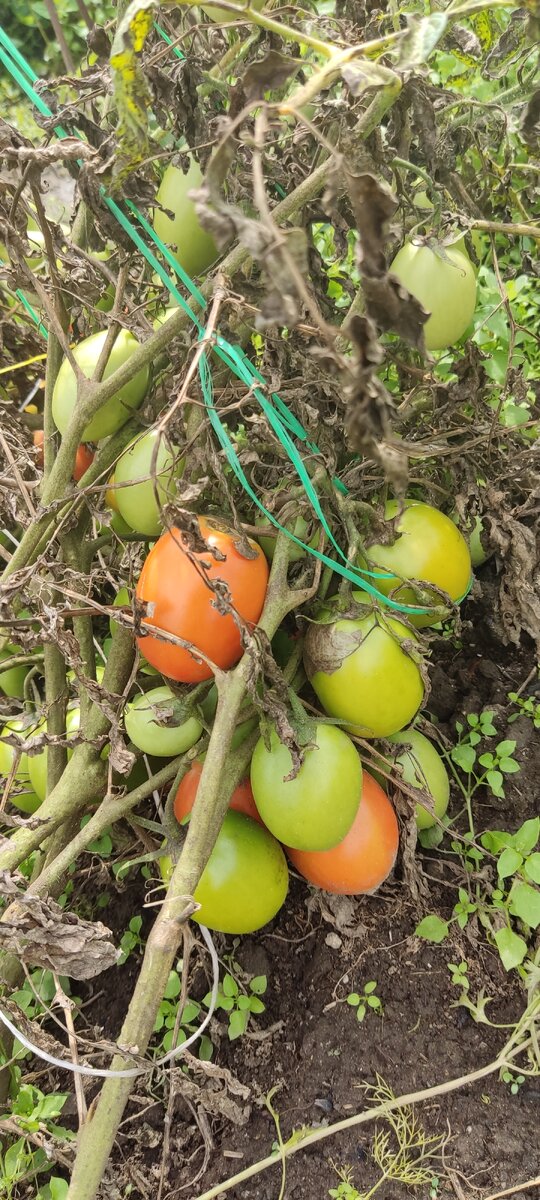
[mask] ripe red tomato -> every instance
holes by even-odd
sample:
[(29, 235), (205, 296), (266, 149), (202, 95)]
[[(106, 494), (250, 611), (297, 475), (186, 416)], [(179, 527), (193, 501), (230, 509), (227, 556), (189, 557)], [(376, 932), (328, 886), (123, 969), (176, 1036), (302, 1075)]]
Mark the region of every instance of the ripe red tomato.
[(35, 457), (36, 466), (42, 470), (44, 466), (44, 429), (37, 429), (33, 431), (33, 444), (36, 452)]
[(91, 465), (95, 457), (94, 453), (85, 443), (81, 443), (77, 450), (72, 478), (77, 482), (82, 478)]
[[(223, 581), (227, 586), (232, 603), (240, 617), (252, 626), (256, 624), (263, 610), (268, 578), (268, 568), (265, 556), (257, 543), (248, 538), (251, 557), (246, 557), (242, 542), (234, 529), (214, 517), (199, 517), (200, 533), (209, 547), (215, 549), (222, 558), (221, 562), (210, 553), (188, 554), (181, 532), (175, 528), (164, 532), (146, 558), (136, 589), (137, 600), (151, 606), (148, 616), (141, 623), (146, 630), (162, 630), (175, 635), (202, 652), (221, 669), (231, 668), (243, 655), (240, 633), (232, 614), (221, 615), (216, 606), (214, 592), (207, 586), (206, 579)], [(139, 648), (146, 659), (166, 676), (185, 683), (195, 683), (212, 677), (212, 669), (203, 661), (198, 661), (189, 650), (149, 634), (138, 639)]]
[[(183, 777), (178, 788), (174, 802), (174, 814), (179, 823), (191, 812), (194, 804), (202, 771), (203, 762), (195, 761)], [(255, 803), (251, 786), (249, 779), (245, 778), (239, 784), (232, 794), (229, 804), (229, 808), (253, 819), (263, 825)]]
[(308, 882), (330, 893), (351, 895), (374, 892), (386, 878), (394, 866), (399, 842), (398, 824), (394, 810), (384, 791), (364, 769), (360, 802), (356, 816), (350, 829), (341, 843), (330, 850), (315, 852), (298, 851), (288, 848), (287, 852), (292, 863)]

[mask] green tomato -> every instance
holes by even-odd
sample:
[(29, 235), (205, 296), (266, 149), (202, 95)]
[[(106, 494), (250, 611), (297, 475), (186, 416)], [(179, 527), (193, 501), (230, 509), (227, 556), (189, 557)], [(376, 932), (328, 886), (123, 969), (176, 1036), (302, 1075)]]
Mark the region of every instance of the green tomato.
[(261, 737), (255, 748), (251, 765), (251, 783), (256, 806), (265, 825), (276, 838), (290, 848), (307, 851), (325, 851), (339, 844), (351, 828), (359, 806), (362, 784), (362, 769), (360, 759), (354, 745), (344, 732), (333, 726), (317, 724), (313, 738), (314, 748), (305, 750), (304, 760), (295, 779), (287, 779), (293, 765), (289, 749), (281, 742), (275, 729), (271, 730), (269, 750)]
[(125, 726), (128, 736), (135, 746), (146, 754), (151, 754), (157, 757), (174, 757), (190, 749), (199, 739), (203, 730), (202, 722), (193, 717), (180, 719), (180, 723), (160, 723), (160, 710), (173, 710), (173, 722), (175, 713), (181, 706), (171, 689), (164, 685), (153, 689), (146, 693), (138, 694), (125, 710)]
[(453, 246), (437, 247), (438, 254), (429, 245), (418, 245), (408, 242), (400, 250), (391, 265), (390, 270), (407, 290), (414, 296), (431, 315), (424, 326), (425, 345), (428, 351), (444, 349), (455, 344), (463, 335), (471, 322), (476, 308), (477, 286), (475, 271), (468, 257)]
[[(209, 19), (217, 24), (226, 25), (232, 22), (238, 22), (241, 18), (239, 14), (235, 14), (229, 10), (213, 5), (203, 5), (202, 10)], [(259, 12), (264, 6), (265, 0), (252, 0), (252, 7)]]
[[(406, 783), (423, 790), (431, 797), (436, 815), (440, 820), (445, 814), (448, 807), (450, 792), (449, 778), (444, 764), (438, 752), (429, 740), (419, 732), (413, 729), (407, 729), (393, 735), (388, 740), (397, 745), (406, 745), (410, 747), (396, 754), (394, 760), (397, 765), (401, 766), (403, 779)], [(435, 818), (423, 805), (416, 805), (416, 823), (419, 830), (430, 828), (435, 824)]]
[(0, 668), (0, 689), (6, 696), (23, 700), (24, 694), (24, 683), (29, 667), (22, 665), (13, 667), (9, 667), (9, 660), (15, 655), (21, 653), (20, 647), (9, 643), (4, 649), (0, 651), (0, 663), (6, 663), (6, 669)]
[[(433, 584), (448, 594), (454, 603), (459, 603), (467, 592), (471, 578), (471, 558), (466, 541), (450, 518), (430, 505), (406, 499), (403, 513), (397, 525), (395, 542), (386, 544), (370, 544), (366, 549), (372, 569), (394, 573), (388, 578), (382, 577), (373, 581), (380, 591), (402, 604), (417, 607), (441, 604), (441, 598), (435, 593), (423, 600), (416, 595), (414, 588), (399, 585), (403, 579), (411, 579), (426, 584)], [(442, 617), (428, 614), (410, 615), (411, 622), (418, 628), (425, 627), (439, 621)], [(389, 501), (385, 507), (385, 517), (390, 520), (396, 516), (400, 507), (398, 501)]]
[[(132, 380), (118, 391), (94, 416), (81, 434), (82, 442), (97, 442), (119, 430), (141, 404), (147, 392), (149, 381), (149, 367), (146, 366), (138, 372)], [(63, 359), (53, 391), (52, 408), (55, 423), (61, 434), (65, 433), (77, 403), (77, 388), (75, 374), (68, 360)], [(84, 375), (89, 379), (93, 375), (107, 336), (107, 331), (103, 330), (84, 339), (74, 350), (74, 356)], [(104, 381), (129, 360), (138, 346), (136, 338), (127, 330), (121, 328), (116, 339), (103, 374)]]
[[(27, 754), (23, 752), (20, 756), (18, 766), (14, 776), (14, 781), (22, 790), (17, 796), (10, 792), (10, 802), (21, 811), (28, 814), (34, 813), (39, 807), (42, 801), (32, 789), (29, 772), (29, 760)], [(36, 731), (35, 725), (29, 724), (28, 718), (17, 717), (8, 721), (1, 731), (0, 738), (13, 734), (22, 733), (25, 741)], [(7, 780), (11, 772), (16, 752), (14, 748), (0, 740), (0, 776)]]
[[(176, 449), (170, 450), (162, 435), (154, 429), (134, 439), (117, 462), (114, 475), (116, 503), (121, 517), (136, 532), (150, 536), (159, 535), (163, 528), (161, 510), (164, 505), (174, 499), (178, 479), (184, 469), (184, 460), (179, 458)], [(156, 456), (153, 479), (151, 475), (154, 452)], [(159, 497), (159, 505), (156, 501), (155, 486)]]
[(198, 219), (193, 201), (189, 197), (188, 192), (201, 186), (203, 176), (200, 166), (191, 155), (190, 164), (187, 174), (183, 174), (181, 168), (171, 165), (165, 171), (156, 199), (163, 208), (172, 212), (174, 216), (172, 220), (157, 206), (154, 211), (154, 230), (163, 242), (172, 248), (178, 263), (191, 276), (201, 275), (217, 257), (218, 251), (213, 239), (203, 228)]
[[(31, 783), (35, 793), (39, 798), (40, 802), (45, 799), (47, 792), (47, 765), (48, 753), (45, 746), (37, 755), (28, 755), (28, 769)], [(77, 732), (80, 724), (80, 711), (77, 706), (68, 710), (66, 717), (66, 734)], [(36, 728), (36, 733), (47, 732), (47, 720), (42, 720)], [(68, 760), (74, 751), (68, 749)]]
[(463, 535), (468, 544), (473, 569), (476, 569), (484, 564), (491, 556), (493, 551), (485, 549), (482, 540), (482, 536), (485, 532), (484, 524), (482, 519), (478, 514), (474, 517), (469, 517), (465, 523), (462, 523), (456, 511), (451, 514), (451, 520), (457, 525), (462, 525), (462, 529)]
[(202, 906), (193, 916), (194, 920), (214, 931), (239, 935), (256, 931), (273, 919), (284, 903), (288, 888), (288, 868), (283, 850), (269, 832), (250, 818), (230, 809), (226, 814), (219, 835), (193, 897)]
[[(342, 720), (349, 732), (362, 737), (386, 737), (400, 730), (412, 720), (423, 700), (424, 689), (419, 666), (401, 646), (402, 641), (414, 642), (414, 635), (399, 621), (374, 611), (356, 618), (341, 618), (327, 624), (311, 624), (304, 645), (304, 662), (308, 678), (327, 714)], [(352, 593), (356, 599), (362, 599), (362, 593)]]
[[(286, 522), (285, 526), (296, 537), (311, 547), (318, 548), (320, 536), (318, 529), (306, 543), (306, 536), (311, 527), (302, 515), (298, 515), (295, 520)], [(273, 561), (276, 543), (276, 538), (269, 536), (259, 536), (257, 540), (269, 560)], [(305, 557), (306, 551), (301, 547), (292, 542), (289, 552), (289, 563), (296, 563)], [(269, 523), (267, 518), (262, 513), (256, 517), (255, 524), (266, 527)], [(276, 513), (277, 519), (281, 521), (280, 515)]]

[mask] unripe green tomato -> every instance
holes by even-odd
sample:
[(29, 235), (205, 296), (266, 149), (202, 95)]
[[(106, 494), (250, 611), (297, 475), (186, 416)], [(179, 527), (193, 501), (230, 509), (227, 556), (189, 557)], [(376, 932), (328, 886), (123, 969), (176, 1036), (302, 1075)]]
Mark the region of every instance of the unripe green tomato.
[[(387, 737), (410, 723), (422, 703), (424, 688), (419, 665), (401, 647), (402, 641), (414, 642), (414, 634), (398, 620), (372, 611), (357, 618), (339, 618), (328, 624), (310, 624), (306, 635), (304, 647), (304, 663), (308, 678), (326, 712), (342, 721), (348, 732), (361, 737)], [(353, 593), (353, 598), (363, 600), (362, 593)]]
[(20, 648), (9, 643), (4, 649), (0, 651), (0, 664), (7, 663), (4, 670), (0, 665), (0, 690), (7, 696), (12, 698), (23, 699), (24, 695), (24, 683), (29, 667), (22, 665), (13, 667), (9, 667), (9, 660), (15, 655), (21, 653)]
[[(395, 539), (392, 543), (365, 545), (372, 570), (381, 569), (381, 577), (372, 581), (382, 593), (405, 605), (416, 607), (441, 605), (441, 599), (435, 592), (423, 602), (416, 594), (414, 588), (400, 585), (401, 579), (411, 579), (427, 585), (432, 584), (446, 592), (454, 603), (459, 603), (467, 592), (471, 579), (471, 559), (466, 541), (451, 519), (432, 506), (415, 500), (405, 500), (402, 515), (397, 525)], [(409, 619), (419, 629), (440, 621), (441, 617), (427, 613), (423, 614), (410, 614)], [(400, 505), (396, 500), (389, 500), (385, 507), (385, 517), (392, 520), (399, 511)], [(385, 579), (384, 572), (393, 572)]]
[[(115, 497), (120, 516), (136, 532), (151, 536), (158, 536), (162, 530), (161, 508), (173, 500), (177, 489), (177, 481), (184, 469), (184, 460), (179, 458), (176, 448), (170, 449), (159, 430), (152, 429), (132, 441), (117, 462), (114, 474), (116, 488)], [(154, 479), (150, 475), (155, 454)], [(155, 490), (159, 496), (159, 505), (156, 501)]]
[[(118, 431), (141, 404), (146, 394), (149, 382), (149, 367), (145, 366), (96, 413), (83, 432), (81, 440), (96, 442)], [(54, 421), (61, 434), (65, 433), (77, 402), (77, 388), (75, 374), (68, 360), (63, 359), (53, 391), (52, 408)], [(84, 375), (89, 379), (93, 375), (107, 336), (107, 331), (103, 330), (84, 339), (73, 351), (76, 360)], [(116, 339), (103, 374), (103, 381), (107, 379), (130, 359), (139, 344), (129, 331), (121, 328)]]
[[(411, 747), (396, 755), (393, 761), (401, 766), (403, 779), (406, 783), (423, 790), (431, 797), (436, 815), (441, 820), (448, 808), (450, 793), (449, 778), (444, 764), (438, 752), (429, 740), (419, 732), (413, 729), (406, 729), (391, 736), (387, 740), (397, 745), (407, 744)], [(419, 830), (428, 829), (436, 823), (433, 815), (423, 805), (416, 805), (416, 823)]]
[(175, 217), (171, 220), (161, 209), (156, 207), (154, 211), (154, 229), (163, 242), (172, 248), (177, 261), (190, 276), (200, 276), (217, 257), (218, 251), (213, 239), (203, 228), (198, 219), (193, 201), (189, 197), (188, 192), (201, 186), (203, 176), (201, 168), (194, 158), (190, 155), (190, 164), (187, 174), (183, 174), (181, 169), (173, 165), (167, 167), (160, 185), (156, 199), (163, 208), (173, 212)]
[(160, 757), (172, 757), (184, 753), (197, 743), (203, 731), (202, 723), (193, 716), (176, 725), (170, 724), (160, 724), (160, 709), (178, 708), (179, 702), (169, 687), (164, 685), (155, 688), (146, 693), (138, 694), (130, 704), (126, 706), (124, 721), (127, 735), (135, 746), (145, 753)]
[[(287, 521), (285, 526), (295, 537), (306, 543), (306, 535), (310, 527), (302, 515), (298, 515), (295, 520)], [(260, 536), (257, 539), (267, 558), (272, 561), (274, 556), (276, 541), (276, 537)], [(292, 542), (289, 551), (289, 563), (295, 563), (305, 557), (306, 551), (301, 547)], [(317, 530), (306, 544), (314, 548), (318, 548), (320, 537), (319, 531)], [(255, 520), (255, 525), (268, 526), (268, 519), (261, 513)], [(277, 518), (281, 520), (278, 513)]]
[(171, 304), (159, 312), (152, 322), (154, 330), (160, 329), (173, 314), (178, 311), (178, 304), (177, 306), (171, 298)]
[[(45, 799), (47, 792), (47, 762), (48, 754), (46, 746), (37, 755), (28, 755), (28, 769), (31, 783), (35, 793), (39, 798), (40, 802)], [(68, 710), (66, 717), (66, 734), (78, 732), (80, 720), (80, 711), (77, 706)], [(36, 734), (47, 732), (47, 722), (43, 719), (36, 728)], [(74, 751), (68, 749), (68, 760)]]
[(492, 554), (492, 551), (486, 551), (482, 542), (482, 536), (485, 532), (483, 520), (478, 514), (474, 517), (469, 518), (464, 524), (461, 520), (455, 510), (451, 515), (452, 521), (461, 528), (462, 533), (468, 545), (473, 569), (476, 569), (484, 564)]
[(477, 286), (475, 271), (468, 257), (451, 245), (440, 248), (443, 257), (428, 245), (418, 245), (408, 242), (400, 249), (389, 269), (431, 315), (424, 326), (425, 345), (428, 351), (444, 349), (455, 344), (463, 335), (471, 322), (476, 308)]
[[(241, 18), (239, 14), (235, 14), (229, 10), (212, 5), (203, 5), (202, 10), (208, 18), (208, 19), (218, 24), (224, 25), (239, 21)], [(255, 10), (259, 11), (264, 7), (265, 0), (251, 0), (251, 5)]]
[[(39, 807), (42, 801), (32, 788), (29, 772), (29, 759), (24, 751), (20, 756), (18, 765), (13, 782), (24, 790), (18, 795), (10, 794), (10, 802), (21, 811), (28, 814), (34, 813)], [(23, 740), (27, 740), (35, 730), (26, 718), (17, 717), (8, 721), (1, 731), (0, 737), (21, 733)], [(11, 772), (16, 752), (14, 748), (4, 742), (0, 741), (0, 776), (7, 780)]]
[(344, 732), (330, 725), (318, 724), (314, 729), (313, 748), (305, 750), (302, 764), (295, 778), (288, 780), (293, 764), (290, 751), (280, 740), (276, 730), (271, 730), (269, 750), (261, 737), (255, 747), (251, 765), (251, 783), (256, 806), (265, 825), (276, 838), (290, 848), (307, 851), (329, 850), (341, 842), (351, 827), (359, 805), (362, 786), (362, 766), (354, 745)]
[[(202, 906), (191, 918), (213, 931), (239, 935), (256, 931), (273, 919), (284, 903), (288, 888), (288, 867), (282, 848), (267, 830), (249, 817), (229, 808), (215, 844), (200, 881), (194, 893), (194, 899)], [(160, 861), (161, 875), (167, 882), (172, 872), (172, 863)]]

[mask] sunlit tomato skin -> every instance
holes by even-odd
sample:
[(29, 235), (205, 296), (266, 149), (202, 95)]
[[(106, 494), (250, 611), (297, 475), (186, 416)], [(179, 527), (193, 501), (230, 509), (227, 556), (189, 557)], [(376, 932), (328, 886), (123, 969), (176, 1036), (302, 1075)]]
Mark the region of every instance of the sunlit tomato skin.
[[(420, 607), (443, 604), (442, 598), (433, 592), (423, 600), (415, 593), (414, 588), (399, 585), (402, 579), (410, 579), (435, 586), (443, 591), (456, 603), (462, 600), (470, 585), (472, 568), (470, 552), (464, 537), (451, 519), (430, 505), (406, 499), (404, 510), (395, 528), (396, 537), (393, 543), (367, 545), (366, 550), (372, 570), (380, 568), (383, 573), (393, 572), (389, 578), (380, 577), (375, 582), (378, 589), (401, 604)], [(410, 621), (419, 628), (428, 626), (441, 620), (440, 614), (410, 614)], [(388, 501), (384, 514), (388, 519), (395, 518), (400, 507), (397, 501)]]
[(177, 451), (169, 447), (165, 438), (156, 430), (150, 430), (132, 441), (117, 462), (114, 475), (115, 489), (115, 506), (123, 519), (132, 530), (150, 536), (158, 536), (163, 527), (161, 512), (162, 507), (173, 500), (176, 493), (177, 481), (182, 472), (184, 464)]
[[(38, 754), (28, 755), (28, 771), (32, 787), (41, 802), (45, 799), (47, 792), (47, 768), (48, 754), (46, 745)], [(67, 711), (66, 722), (66, 731), (67, 735), (78, 732), (80, 720), (80, 711), (77, 706)], [(47, 721), (41, 720), (35, 731), (40, 734), (47, 731)], [(73, 753), (73, 749), (68, 750), (68, 758)]]
[[(180, 824), (193, 808), (203, 768), (203, 763), (196, 760), (183, 777), (177, 791), (174, 802), (174, 815)], [(250, 818), (259, 824), (263, 824), (256, 807), (250, 782), (247, 778), (240, 782), (232, 794), (229, 804), (229, 808)]]
[[(199, 517), (200, 533), (208, 546), (225, 557), (220, 562), (209, 553), (199, 553), (189, 558), (181, 532), (176, 527), (161, 536), (147, 557), (137, 585), (137, 600), (154, 607), (142, 622), (143, 629), (165, 631), (185, 640), (203, 653), (222, 670), (232, 667), (243, 655), (240, 634), (232, 615), (221, 615), (213, 604), (214, 592), (205, 584), (205, 579), (224, 581), (229, 590), (232, 604), (242, 619), (251, 626), (256, 625), (263, 609), (268, 579), (268, 566), (261, 548), (248, 538), (250, 558), (243, 553), (244, 541), (228, 526), (213, 517)], [(184, 683), (195, 683), (212, 677), (212, 669), (204, 662), (197, 661), (188, 649), (161, 640), (151, 634), (138, 639), (139, 648), (146, 659), (166, 676)], [(201, 579), (201, 565), (205, 570)]]
[(239, 935), (253, 932), (261, 928), (274, 918), (284, 903), (288, 888), (288, 870), (285, 855), (280, 845), (266, 829), (242, 814), (229, 810), (226, 815), (215, 845), (193, 898), (202, 905), (192, 919), (214, 931)]
[(455, 344), (466, 331), (472, 319), (476, 307), (477, 285), (475, 271), (468, 257), (453, 246), (438, 247), (438, 253), (428, 245), (418, 245), (408, 242), (400, 250), (391, 265), (390, 270), (431, 315), (424, 326), (425, 345), (428, 351), (444, 349)]
[[(329, 715), (341, 719), (349, 732), (365, 738), (390, 736), (411, 722), (423, 700), (424, 689), (419, 666), (400, 644), (405, 640), (414, 643), (414, 634), (401, 622), (373, 610), (357, 618), (343, 618), (329, 624), (313, 624), (309, 627), (304, 646), (304, 662), (309, 680), (323, 707)], [(356, 599), (362, 599), (361, 593), (353, 593)]]
[(294, 867), (310, 883), (329, 893), (351, 895), (370, 893), (376, 890), (387, 877), (394, 866), (399, 844), (399, 828), (394, 810), (384, 791), (364, 769), (361, 796), (356, 816), (350, 829), (340, 844), (333, 849), (317, 852), (308, 852), (287, 848), (287, 853)]
[(95, 456), (93, 451), (82, 442), (77, 450), (72, 478), (77, 482), (81, 480), (83, 476), (92, 464)]
[(20, 647), (10, 644), (0, 651), (0, 689), (6, 696), (23, 700), (24, 694), (24, 683), (29, 667), (23, 665), (10, 667), (9, 661), (13, 656), (21, 653)]
[[(402, 778), (407, 783), (426, 792), (431, 798), (436, 816), (440, 819), (445, 815), (448, 807), (450, 792), (449, 778), (443, 762), (436, 749), (428, 739), (417, 730), (407, 729), (395, 734), (388, 740), (397, 746), (392, 761), (401, 767)], [(416, 805), (416, 823), (419, 830), (430, 828), (436, 823), (433, 815), (424, 805)], [(400, 744), (405, 747), (400, 754), (399, 750)]]
[[(11, 803), (22, 812), (26, 814), (33, 814), (39, 807), (42, 801), (40, 797), (36, 795), (32, 787), (29, 774), (29, 757), (23, 752), (20, 756), (9, 798)], [(12, 718), (2, 729), (0, 737), (16, 734), (20, 734), (23, 741), (29, 740), (36, 728), (22, 718)], [(3, 779), (2, 790), (11, 772), (16, 753), (15, 748), (0, 740), (0, 775)], [(16, 788), (20, 788), (20, 794), (14, 794)]]
[(43, 470), (44, 464), (44, 429), (37, 429), (33, 431), (32, 439), (33, 437), (33, 444), (35, 451), (35, 462), (38, 469)]
[(362, 768), (359, 756), (352, 742), (343, 731), (329, 725), (317, 724), (313, 734), (314, 749), (305, 749), (303, 762), (295, 779), (286, 779), (293, 767), (291, 752), (280, 740), (276, 731), (271, 730), (269, 750), (261, 736), (254, 750), (251, 766), (251, 783), (256, 805), (264, 824), (277, 839), (288, 846), (304, 850), (326, 850), (338, 844), (351, 826), (357, 811), (361, 789)]
[[(147, 392), (149, 380), (149, 369), (147, 365), (139, 371), (132, 380), (118, 391), (94, 416), (84, 430), (82, 437), (84, 442), (96, 442), (118, 431), (140, 405)], [(77, 389), (75, 373), (66, 357), (61, 364), (53, 392), (52, 411), (55, 423), (61, 434), (65, 433), (77, 402)], [(107, 331), (103, 330), (84, 339), (72, 352), (86, 378), (92, 378), (107, 337)], [(103, 380), (107, 380), (117, 369), (126, 363), (138, 347), (137, 339), (127, 330), (121, 328), (116, 339), (103, 374)]]
[(203, 228), (198, 219), (194, 203), (189, 196), (189, 192), (200, 187), (203, 179), (202, 169), (193, 157), (189, 155), (190, 159), (189, 169), (185, 175), (178, 166), (170, 165), (166, 168), (156, 197), (158, 204), (165, 209), (173, 212), (174, 216), (172, 220), (157, 206), (154, 211), (154, 229), (163, 242), (172, 248), (175, 258), (186, 272), (192, 276), (199, 276), (210, 266), (217, 256), (218, 251), (213, 239)]
[[(210, 5), (204, 5), (203, 10), (206, 16), (212, 21), (222, 25), (226, 25), (232, 22), (237, 22), (242, 19), (241, 16), (218, 6)], [(259, 12), (264, 6), (265, 0), (253, 0), (252, 7)]]
[(168, 686), (155, 687), (148, 692), (138, 694), (126, 708), (124, 718), (126, 733), (135, 746), (144, 753), (160, 757), (173, 757), (187, 751), (199, 740), (203, 728), (202, 723), (192, 716), (176, 725), (160, 723), (160, 709), (173, 710), (178, 701)]

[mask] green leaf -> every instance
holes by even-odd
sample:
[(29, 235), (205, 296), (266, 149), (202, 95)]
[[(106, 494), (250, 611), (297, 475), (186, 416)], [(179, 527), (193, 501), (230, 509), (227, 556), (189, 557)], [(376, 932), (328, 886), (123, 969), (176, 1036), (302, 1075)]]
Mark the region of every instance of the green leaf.
[(498, 859), (497, 868), (498, 876), (502, 879), (507, 878), (512, 875), (521, 868), (523, 861), (522, 857), (516, 850), (511, 847), (507, 847), (502, 853)]
[(454, 763), (460, 767), (464, 771), (468, 774), (472, 772), (476, 759), (476, 753), (473, 747), (468, 744), (455, 746), (451, 752), (451, 757)]
[(356, 993), (352, 993), (347, 996), (346, 1002), (351, 1006), (357, 1007), (360, 1002), (361, 996)]
[(363, 1002), (358, 1006), (356, 1015), (358, 1022), (362, 1022), (364, 1020), (366, 1013), (366, 1006)]
[(246, 1031), (249, 1013), (245, 1011), (235, 1010), (231, 1015), (229, 1020), (228, 1033), (229, 1040), (233, 1041), (242, 1036)]
[(437, 824), (418, 831), (418, 839), (422, 847), (426, 849), (433, 849), (438, 847), (444, 839), (444, 830)]
[(479, 725), (480, 720), (477, 714), (471, 713), (467, 715), (467, 721), (469, 725), (473, 728)]
[(372, 993), (376, 990), (377, 986), (377, 981), (369, 981), (364, 988), (364, 995), (368, 995)]
[(489, 830), (481, 835), (480, 841), (483, 847), (493, 854), (497, 854), (505, 847), (514, 845), (514, 839), (512, 835), (505, 831)]
[(267, 975), (260, 975), (262, 976), (257, 976), (252, 979), (249, 985), (251, 991), (256, 995), (261, 995), (265, 993), (267, 989)]
[(527, 953), (527, 946), (525, 940), (506, 926), (496, 931), (495, 936), (495, 940), (501, 960), (506, 971), (509, 971), (522, 963)]
[(498, 764), (500, 771), (506, 774), (518, 773), (521, 769), (519, 764), (513, 758), (500, 758)]
[(540, 853), (537, 852), (530, 855), (526, 860), (524, 866), (524, 872), (529, 880), (540, 885)]
[(497, 744), (496, 749), (499, 758), (505, 758), (513, 755), (516, 748), (516, 741), (508, 740), (504, 740)]
[(249, 1007), (251, 1012), (255, 1014), (262, 1014), (265, 1010), (265, 1004), (256, 996), (251, 996), (249, 999)]
[(417, 926), (415, 930), (415, 934), (424, 939), (437, 944), (441, 943), (446, 937), (449, 931), (449, 924), (440, 918), (435, 914), (430, 914), (423, 919)]
[(222, 985), (222, 990), (225, 996), (230, 997), (234, 997), (238, 995), (238, 986), (235, 980), (230, 974), (225, 974)]
[(496, 770), (489, 770), (486, 775), (486, 779), (494, 796), (501, 798), (504, 798), (503, 777), (500, 771)]
[(376, 996), (371, 995), (367, 997), (367, 1005), (371, 1008), (375, 1010), (381, 1009), (382, 1005), (380, 998)]
[(235, 997), (230, 997), (222, 996), (217, 999), (216, 1008), (221, 1009), (227, 1012), (231, 1012), (235, 1006)]
[(165, 999), (174, 999), (180, 994), (181, 988), (181, 982), (177, 972), (171, 969), (169, 976), (164, 995)]
[(196, 1021), (200, 1013), (200, 1005), (196, 1002), (189, 999), (186, 1003), (181, 1015), (181, 1023), (185, 1025), (190, 1024)]
[(491, 753), (485, 753), (480, 756), (478, 760), (480, 764), (485, 767), (490, 768), (494, 766), (495, 762), (495, 756)]
[(203, 1034), (199, 1041), (199, 1059), (202, 1061), (210, 1061), (212, 1058), (214, 1049), (213, 1044), (207, 1035)]
[(250, 1011), (250, 997), (246, 995), (240, 995), (237, 999), (236, 1003), (239, 1010), (242, 1011)]
[(515, 882), (510, 893), (509, 908), (511, 913), (526, 924), (532, 929), (536, 929), (540, 923), (540, 891), (525, 882)]
[(536, 846), (540, 838), (540, 817), (536, 817), (528, 820), (519, 828), (513, 837), (513, 843), (518, 850), (524, 854), (529, 854)]

